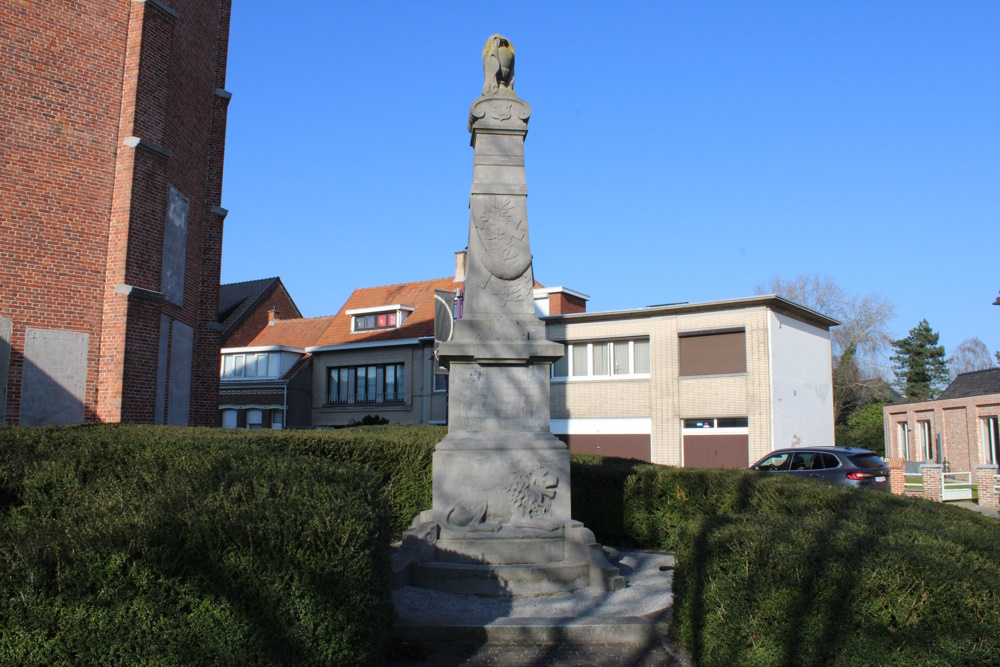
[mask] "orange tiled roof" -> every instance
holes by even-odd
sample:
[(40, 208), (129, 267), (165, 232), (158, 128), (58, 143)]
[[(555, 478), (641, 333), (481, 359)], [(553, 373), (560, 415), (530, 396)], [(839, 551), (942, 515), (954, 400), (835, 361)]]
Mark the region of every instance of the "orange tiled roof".
[(335, 316), (325, 316), (312, 318), (279, 319), (273, 325), (265, 327), (247, 346), (264, 346), (281, 345), (290, 347), (301, 348), (314, 345), (319, 336), (323, 333), (333, 320)]
[[(267, 327), (247, 346), (281, 345), (299, 348), (342, 345), (352, 343), (397, 340), (434, 336), (434, 290), (454, 291), (461, 284), (455, 282), (453, 276), (444, 278), (383, 286), (355, 289), (336, 315), (288, 320), (279, 320), (272, 326)], [(351, 317), (345, 314), (349, 310), (395, 305), (411, 306), (415, 308), (399, 328), (355, 333), (351, 333)], [(534, 288), (542, 288), (541, 284), (535, 281)]]
[[(453, 276), (432, 280), (356, 289), (341, 308), (330, 325), (313, 345), (320, 346), (330, 346), (351, 343), (393, 340), (434, 336), (434, 290), (454, 291), (460, 284), (454, 282)], [(398, 304), (415, 307), (402, 324), (396, 329), (351, 333), (351, 318), (344, 313), (349, 310), (384, 306)]]

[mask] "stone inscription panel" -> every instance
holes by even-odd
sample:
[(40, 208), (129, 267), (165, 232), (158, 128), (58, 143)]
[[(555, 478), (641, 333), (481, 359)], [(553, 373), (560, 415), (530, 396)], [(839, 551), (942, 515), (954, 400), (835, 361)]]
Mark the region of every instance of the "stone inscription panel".
[(452, 362), (450, 372), (449, 416), (453, 429), (468, 431), (512, 430), (517, 431), (548, 431), (549, 378), (546, 373), (548, 365), (520, 366), (482, 366), (478, 364)]
[(83, 422), (87, 369), (89, 334), (75, 332), (46, 330), (27, 328), (26, 333), (20, 414), (20, 424), (30, 426), (75, 424)]
[(167, 416), (167, 423), (171, 425), (188, 425), (189, 421), (190, 396), (191, 390), (193, 338), (193, 328), (178, 321), (173, 320), (170, 353), (169, 394)]
[(10, 357), (10, 348), (12, 332), (12, 320), (7, 318), (0, 317), (0, 424), (4, 423), (6, 415), (7, 385)]
[(168, 188), (168, 196), (165, 226), (161, 284), (161, 289), (167, 300), (179, 306), (183, 306), (184, 283), (187, 245), (189, 201), (171, 184)]

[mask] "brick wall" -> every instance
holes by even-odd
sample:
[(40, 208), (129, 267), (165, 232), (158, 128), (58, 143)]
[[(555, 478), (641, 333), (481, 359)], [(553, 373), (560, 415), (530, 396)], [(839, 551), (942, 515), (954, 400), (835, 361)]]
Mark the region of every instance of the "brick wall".
[[(212, 221), (205, 214), (219, 204), (226, 113), (215, 92), (224, 82), (230, 0), (166, 0), (162, 3), (130, 1), (110, 3), (87, 0), (75, 3), (37, 2), (7, 3), (0, 13), (0, 154), (3, 164), (5, 195), (0, 202), (0, 315), (13, 319), (6, 422), (19, 423), (25, 330), (29, 327), (86, 333), (88, 338), (84, 420), (153, 422), (160, 314), (195, 328), (190, 423), (217, 423), (218, 334), (206, 328), (216, 318), (221, 250), (221, 218)], [(190, 201), (183, 306), (160, 299), (167, 186), (173, 185)], [(212, 358), (210, 373), (198, 379), (198, 368)], [(139, 287), (126, 295), (116, 285)]]
[(250, 343), (268, 324), (268, 312), (273, 308), (277, 308), (279, 319), (294, 319), (302, 317), (284, 287), (279, 283), (246, 318), (226, 339), (223, 344), (224, 347), (243, 347)]
[[(924, 461), (918, 422), (929, 421), (936, 454), (936, 438), (938, 434), (944, 435), (944, 456), (951, 472), (970, 472), (978, 465), (989, 463), (984, 457), (984, 445), (980, 418), (1000, 415), (1000, 393), (973, 397), (889, 405), (883, 408), (886, 437), (886, 455), (904, 457), (910, 461)], [(899, 429), (900, 424), (906, 424), (909, 446), (904, 454)]]

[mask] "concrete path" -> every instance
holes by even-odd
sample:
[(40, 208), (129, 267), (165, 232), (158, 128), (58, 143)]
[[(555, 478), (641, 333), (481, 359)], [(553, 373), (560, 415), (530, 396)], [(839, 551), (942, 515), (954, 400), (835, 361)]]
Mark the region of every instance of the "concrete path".
[(981, 513), (981, 514), (995, 518), (1000, 518), (1000, 508), (981, 507), (978, 503), (971, 501), (952, 501), (947, 504), (952, 504)]

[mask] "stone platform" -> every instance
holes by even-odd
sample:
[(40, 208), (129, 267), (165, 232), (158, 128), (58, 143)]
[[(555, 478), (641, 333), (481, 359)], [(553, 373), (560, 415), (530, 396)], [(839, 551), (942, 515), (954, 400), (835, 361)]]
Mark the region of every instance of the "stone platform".
[(629, 583), (624, 589), (613, 591), (585, 588), (569, 593), (529, 597), (484, 597), (406, 586), (397, 589), (392, 595), (399, 618), (393, 632), (398, 640), (417, 643), (483, 644), (490, 643), (537, 645), (542, 644), (580, 645), (593, 644), (648, 644), (665, 638), (669, 625), (673, 599), (672, 588), (674, 557), (670, 554), (642, 551), (622, 551), (617, 566)]

